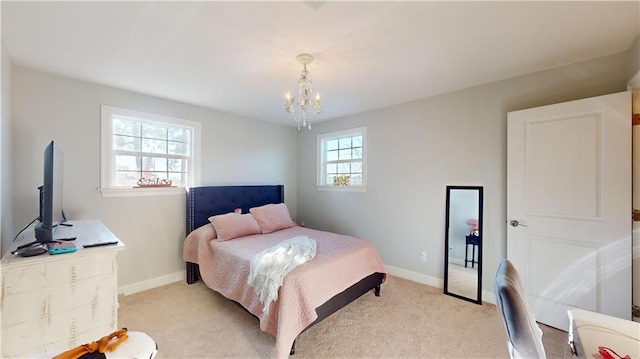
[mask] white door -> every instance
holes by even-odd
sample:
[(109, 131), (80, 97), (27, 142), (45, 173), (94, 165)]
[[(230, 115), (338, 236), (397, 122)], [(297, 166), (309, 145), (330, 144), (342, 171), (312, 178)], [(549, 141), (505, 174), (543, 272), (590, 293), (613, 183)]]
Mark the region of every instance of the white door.
[(631, 320), (631, 243), (632, 163), (631, 92), (619, 93), (508, 113), (507, 244), (507, 256), (514, 264), (523, 280), (529, 301), (537, 321), (568, 331), (567, 307), (578, 307)]

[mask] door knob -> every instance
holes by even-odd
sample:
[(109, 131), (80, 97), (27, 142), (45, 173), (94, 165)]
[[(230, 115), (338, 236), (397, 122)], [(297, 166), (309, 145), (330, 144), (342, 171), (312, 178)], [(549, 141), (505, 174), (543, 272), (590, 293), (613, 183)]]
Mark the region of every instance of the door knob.
[(513, 227), (517, 227), (519, 226), (528, 227), (527, 225), (520, 223), (516, 220), (512, 220), (508, 223)]

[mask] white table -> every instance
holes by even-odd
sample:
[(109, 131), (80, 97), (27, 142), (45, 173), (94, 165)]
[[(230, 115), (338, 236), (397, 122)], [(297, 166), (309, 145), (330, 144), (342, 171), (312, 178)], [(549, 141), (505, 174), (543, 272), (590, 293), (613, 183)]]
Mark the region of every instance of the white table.
[(570, 320), (569, 339), (569, 344), (576, 357), (581, 358), (589, 358), (600, 357), (598, 350), (600, 346), (606, 347), (611, 349), (621, 356), (629, 355), (633, 359), (640, 358), (640, 323), (586, 310), (576, 308), (572, 308), (567, 311)]

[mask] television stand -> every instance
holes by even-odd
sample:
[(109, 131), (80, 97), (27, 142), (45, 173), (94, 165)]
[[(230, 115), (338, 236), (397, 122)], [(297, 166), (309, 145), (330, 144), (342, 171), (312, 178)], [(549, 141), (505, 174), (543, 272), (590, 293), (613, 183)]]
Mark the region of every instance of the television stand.
[[(62, 227), (57, 230), (54, 238), (76, 238), (74, 245), (78, 248), (75, 252), (27, 257), (21, 257), (6, 253), (1, 262), (2, 294), (2, 309), (0, 358), (24, 358), (37, 353), (65, 350), (92, 341), (118, 329), (117, 276), (117, 254), (126, 247), (100, 220), (73, 220), (74, 227)], [(14, 250), (22, 243), (30, 242), (35, 238), (33, 227), (19, 235), (10, 250)], [(83, 249), (84, 244), (118, 241), (114, 245)]]

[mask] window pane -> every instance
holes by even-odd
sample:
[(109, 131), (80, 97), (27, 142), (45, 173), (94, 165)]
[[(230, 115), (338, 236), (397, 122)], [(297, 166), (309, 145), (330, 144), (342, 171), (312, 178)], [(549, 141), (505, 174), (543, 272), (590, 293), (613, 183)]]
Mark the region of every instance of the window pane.
[(186, 142), (190, 142), (190, 137), (191, 137), (189, 129), (178, 127), (169, 127), (168, 130), (168, 139), (173, 141)]
[(326, 175), (333, 174), (337, 173), (337, 164), (333, 163), (331, 163), (326, 165)]
[(169, 171), (178, 172), (187, 172), (187, 160), (181, 159), (168, 159), (168, 169)]
[(187, 143), (181, 142), (177, 142), (169, 141), (168, 144), (168, 153), (171, 154), (175, 154), (188, 156), (190, 151), (190, 147)]
[(350, 185), (355, 186), (361, 186), (362, 184), (362, 176), (360, 175), (351, 175), (350, 180)]
[(133, 151), (140, 152), (140, 138), (136, 137), (117, 135), (113, 135), (113, 150), (122, 150)]
[(141, 157), (137, 156), (120, 155), (116, 155), (115, 160), (115, 167), (117, 171), (124, 170), (138, 170), (142, 167), (140, 165)]
[(337, 167), (337, 172), (342, 175), (346, 175), (350, 174), (350, 167), (351, 169), (350, 163), (339, 163)]
[(334, 150), (332, 151), (327, 152), (327, 156), (326, 161), (337, 161), (338, 159), (338, 151)]
[(326, 143), (326, 150), (334, 150), (338, 149), (338, 140), (327, 140)]
[(141, 124), (139, 121), (135, 121), (124, 119), (125, 118), (113, 117), (113, 133), (138, 137), (140, 136), (140, 130)]
[(185, 173), (169, 173), (169, 178), (172, 182), (172, 186), (186, 186), (187, 184), (187, 174)]
[(355, 147), (362, 147), (362, 137), (363, 136), (360, 135), (352, 137), (352, 146)]
[(335, 176), (333, 175), (329, 175), (327, 176), (326, 176), (325, 180), (325, 184), (332, 185), (333, 185), (333, 181)]
[(167, 139), (167, 126), (162, 124), (142, 123), (142, 137), (150, 138), (155, 139), (160, 139), (164, 140)]
[(352, 158), (351, 155), (351, 149), (340, 149), (339, 152), (339, 159), (342, 160), (347, 160)]
[(351, 138), (349, 137), (347, 138), (343, 138), (339, 140), (339, 148), (341, 149), (350, 148), (351, 146)]
[(362, 148), (360, 147), (355, 147), (357, 148), (353, 148), (352, 153), (353, 159), (361, 159), (362, 157)]
[(165, 172), (147, 171), (143, 171), (142, 173), (142, 177), (143, 177), (146, 179), (166, 179), (167, 177), (167, 173)]
[(167, 171), (167, 160), (166, 158), (158, 157), (143, 157), (142, 160), (142, 165), (143, 163), (142, 169), (146, 171)]
[(140, 172), (136, 171), (116, 171), (116, 186), (124, 186), (131, 187), (136, 185), (140, 177)]
[(351, 173), (362, 173), (362, 162), (351, 162)]
[(156, 140), (142, 138), (142, 152), (155, 153), (159, 153), (166, 154), (167, 152), (167, 142), (163, 140)]

